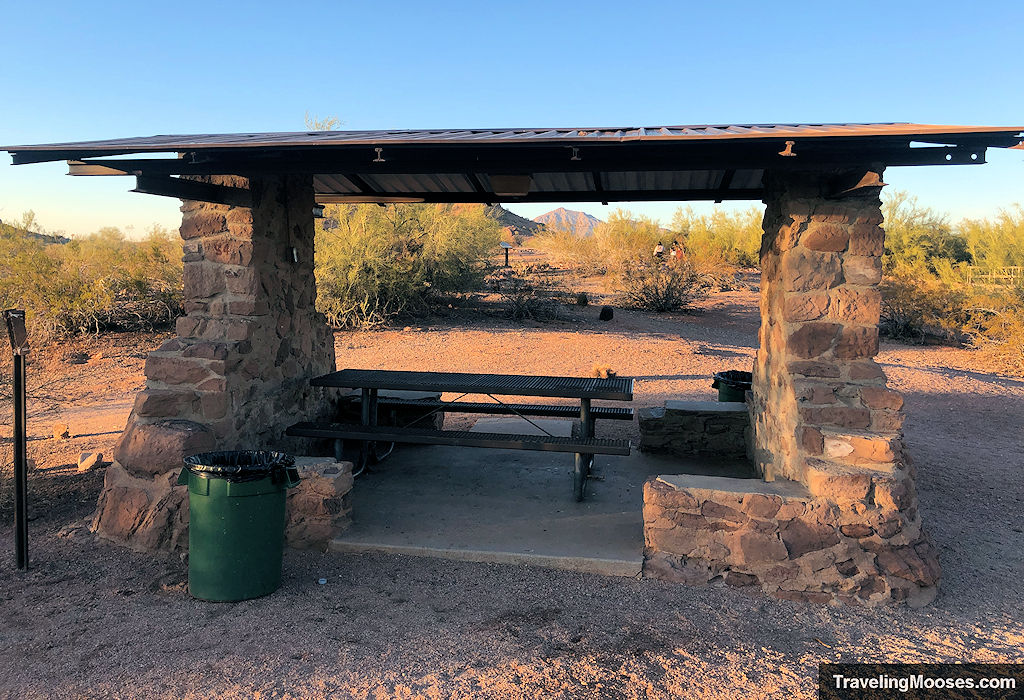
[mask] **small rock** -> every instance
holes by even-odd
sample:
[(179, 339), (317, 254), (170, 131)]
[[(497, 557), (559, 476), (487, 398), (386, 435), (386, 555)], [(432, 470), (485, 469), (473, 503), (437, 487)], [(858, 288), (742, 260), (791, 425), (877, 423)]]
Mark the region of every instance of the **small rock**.
[(68, 354), (67, 359), (68, 364), (86, 364), (89, 360), (89, 356), (86, 352), (76, 351)]
[(86, 472), (103, 463), (103, 457), (102, 453), (92, 452), (82, 452), (78, 461), (78, 473)]
[(412, 331), (412, 327), (411, 326), (407, 326), (403, 328), (403, 332), (410, 332)]
[(70, 439), (69, 425), (65, 423), (56, 423), (53, 427), (53, 439)]
[(602, 306), (599, 315), (599, 319), (603, 321), (609, 321), (613, 319), (614, 315), (614, 309), (610, 306)]

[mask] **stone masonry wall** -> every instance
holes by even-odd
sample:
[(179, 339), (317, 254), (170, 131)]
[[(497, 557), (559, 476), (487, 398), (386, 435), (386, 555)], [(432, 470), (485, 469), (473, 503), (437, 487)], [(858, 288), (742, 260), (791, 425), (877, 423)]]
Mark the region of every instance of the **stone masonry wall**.
[[(761, 255), (761, 315), (760, 342), (749, 400), (753, 430), (752, 457), (765, 482), (695, 486), (684, 477), (673, 477), (675, 486), (667, 490), (663, 482), (650, 481), (645, 489), (646, 573), (686, 582), (720, 580), (736, 585), (754, 585), (781, 597), (853, 603), (926, 602), (933, 597), (940, 573), (935, 551), (922, 531), (914, 484), (914, 469), (902, 443), (903, 397), (889, 387), (876, 361), (884, 235), (879, 201), (880, 173), (862, 172), (768, 172), (765, 177), (766, 205)], [(775, 481), (789, 498), (765, 491)]]
[(798, 483), (782, 480), (776, 482), (685, 476), (651, 478), (644, 487), (645, 575), (690, 584), (716, 584), (757, 589), (776, 597), (790, 600), (872, 606), (903, 601), (915, 607), (929, 603), (936, 593), (940, 572), (933, 546), (922, 536), (912, 495), (890, 484), (861, 475), (851, 480), (849, 491), (816, 498)]
[(806, 458), (823, 456), (825, 437), (855, 435), (858, 439), (848, 442), (853, 448), (842, 461), (893, 461), (893, 445), (901, 427), (901, 397), (885, 388), (885, 376), (873, 359), (878, 349), (878, 324), (881, 299), (879, 291), (884, 235), (877, 189), (869, 189), (865, 195), (826, 199), (826, 195), (840, 176), (824, 177), (819, 173), (766, 176), (766, 208), (761, 256), (762, 273), (760, 346), (754, 368), (753, 403), (755, 462), (767, 481), (778, 476), (803, 482)]
[(732, 457), (741, 458), (746, 456), (750, 418), (746, 404), (739, 402), (709, 402), (666, 400), (664, 407), (645, 407), (637, 411), (641, 436), (639, 447), (641, 451), (682, 456), (689, 455), (703, 455), (715, 457)]
[(328, 458), (303, 457), (295, 459), (301, 482), (287, 493), (285, 541), (291, 547), (303, 549), (326, 549), (332, 539), (351, 525), (351, 505), (350, 494), (353, 484), (352, 463)]
[(186, 541), (187, 509), (183, 509), (186, 489), (173, 485), (183, 456), (213, 449), (289, 448), (282, 431), (291, 423), (321, 416), (329, 411), (323, 390), (310, 388), (309, 379), (335, 369), (333, 338), (324, 318), (314, 308), (316, 294), (313, 270), (313, 191), (310, 177), (287, 176), (252, 180), (224, 177), (207, 178), (216, 184), (251, 188), (254, 206), (246, 208), (188, 201), (183, 203), (181, 233), (184, 243), (185, 316), (177, 320), (177, 335), (148, 356), (145, 368), (147, 388), (138, 395), (100, 496), (93, 527), (102, 536), (144, 549), (181, 547)]
[[(863, 466), (892, 464), (899, 449), (902, 397), (885, 387), (885, 376), (873, 359), (877, 351), (881, 296), (877, 287), (881, 278), (884, 235), (877, 189), (843, 198), (825, 198), (843, 174), (827, 177), (815, 173), (766, 177), (766, 208), (761, 256), (762, 275), (760, 344), (753, 374), (754, 458), (759, 471), (767, 481), (779, 477), (805, 482), (807, 458), (823, 458)], [(847, 175), (845, 181), (855, 181), (855, 175)]]

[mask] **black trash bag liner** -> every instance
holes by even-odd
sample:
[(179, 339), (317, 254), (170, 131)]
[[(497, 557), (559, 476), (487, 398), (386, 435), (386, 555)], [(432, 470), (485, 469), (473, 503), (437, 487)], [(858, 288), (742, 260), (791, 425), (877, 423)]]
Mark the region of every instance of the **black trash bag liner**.
[(286, 470), (294, 467), (294, 458), (282, 452), (257, 450), (243, 450), (239, 451), (217, 451), (201, 453), (184, 458), (184, 465), (190, 472), (202, 478), (216, 478), (236, 483), (257, 480), (270, 477), (277, 481), (286, 481)]
[(752, 380), (752, 373), (747, 371), (731, 370), (713, 374), (714, 380), (712, 388), (718, 388), (720, 383), (730, 388), (747, 391), (751, 388)]

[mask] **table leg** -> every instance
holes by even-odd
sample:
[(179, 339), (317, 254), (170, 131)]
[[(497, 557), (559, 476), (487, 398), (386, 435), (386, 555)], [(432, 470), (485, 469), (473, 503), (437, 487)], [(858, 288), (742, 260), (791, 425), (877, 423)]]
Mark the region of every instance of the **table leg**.
[[(578, 503), (584, 499), (586, 482), (593, 462), (594, 454), (576, 453), (574, 463), (574, 498)], [(594, 436), (594, 422), (592, 416), (590, 399), (583, 398), (581, 402), (580, 417), (581, 437), (590, 438)]]
[[(370, 426), (376, 424), (375, 415), (376, 402), (375, 391), (367, 388), (362, 388), (360, 405), (361, 409), (361, 424), (364, 426)], [(360, 474), (369, 469), (370, 456), (371, 452), (371, 443), (367, 441), (360, 441), (358, 458), (359, 462), (356, 466), (356, 473)]]

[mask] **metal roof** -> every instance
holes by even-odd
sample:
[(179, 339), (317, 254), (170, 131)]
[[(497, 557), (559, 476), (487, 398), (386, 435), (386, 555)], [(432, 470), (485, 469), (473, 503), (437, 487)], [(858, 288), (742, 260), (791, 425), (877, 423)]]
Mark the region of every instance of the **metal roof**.
[(131, 152), (167, 152), (214, 148), (233, 148), (394, 144), (479, 144), (572, 142), (581, 144), (601, 142), (662, 141), (765, 138), (784, 139), (846, 137), (899, 136), (922, 137), (918, 140), (943, 143), (967, 136), (1007, 133), (1015, 134), (1019, 143), (1024, 127), (998, 127), (933, 125), (906, 123), (876, 123), (860, 124), (833, 123), (817, 124), (688, 125), (682, 126), (567, 128), (451, 129), (413, 130), (321, 131), (221, 134), (163, 135), (104, 140), (32, 145), (10, 146), (0, 148), (12, 152), (75, 150), (85, 152), (117, 150)]
[[(179, 193), (185, 188), (176, 175), (232, 175), (253, 176), (292, 173), (312, 176), (319, 201), (433, 201), (460, 202), (597, 201), (720, 199), (759, 199), (765, 169), (833, 169), (900, 165), (983, 164), (987, 147), (1016, 147), (1021, 141), (1024, 127), (951, 126), (902, 123), (868, 124), (775, 124), (573, 128), (471, 129), (174, 135), (4, 147), (13, 154), (15, 164), (68, 159), (74, 175), (134, 175), (139, 177), (139, 191), (162, 193), (159, 181), (173, 180), (167, 188)], [(152, 158), (157, 153), (175, 154), (169, 158)], [(143, 158), (124, 158), (132, 154), (146, 154)]]

